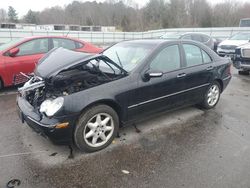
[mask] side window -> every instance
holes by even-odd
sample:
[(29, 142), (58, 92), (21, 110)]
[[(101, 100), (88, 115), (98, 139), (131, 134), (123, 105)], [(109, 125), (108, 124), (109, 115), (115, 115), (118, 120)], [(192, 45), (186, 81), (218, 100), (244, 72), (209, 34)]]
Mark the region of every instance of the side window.
[(187, 40), (192, 40), (191, 35), (186, 35), (181, 38)]
[(40, 39), (35, 39), (24, 43), (19, 46), (18, 45), (19, 51), (17, 55), (18, 56), (28, 55), (44, 53), (48, 52), (48, 40), (47, 38), (44, 38)]
[(188, 44), (184, 44), (183, 46), (185, 53), (186, 60), (187, 66), (188, 67), (198, 65), (203, 63), (203, 60), (201, 50), (200, 48), (194, 45)]
[(76, 48), (75, 42), (71, 40), (67, 39), (57, 38), (53, 38), (53, 43), (54, 47), (62, 47), (68, 49), (70, 49), (71, 50)]
[(150, 66), (151, 69), (157, 70), (161, 71), (166, 72), (172, 71), (180, 68), (180, 55), (178, 45), (173, 45), (167, 47), (160, 52), (158, 54), (151, 63)]
[(77, 48), (82, 48), (84, 45), (83, 44), (79, 42), (75, 42), (76, 48), (79, 49)]
[(200, 51), (202, 51), (203, 61), (205, 63), (210, 63), (212, 60), (208, 54), (203, 50)]
[(195, 41), (202, 42), (202, 37), (200, 35), (194, 34), (193, 36), (192, 34), (192, 39)]

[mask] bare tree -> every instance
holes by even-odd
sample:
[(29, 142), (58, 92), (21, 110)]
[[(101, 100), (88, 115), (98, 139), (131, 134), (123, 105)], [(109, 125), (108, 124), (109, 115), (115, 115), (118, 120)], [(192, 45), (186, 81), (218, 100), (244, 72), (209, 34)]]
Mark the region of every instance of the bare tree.
[(2, 9), (0, 9), (0, 22), (6, 22), (7, 20), (7, 14), (6, 10)]

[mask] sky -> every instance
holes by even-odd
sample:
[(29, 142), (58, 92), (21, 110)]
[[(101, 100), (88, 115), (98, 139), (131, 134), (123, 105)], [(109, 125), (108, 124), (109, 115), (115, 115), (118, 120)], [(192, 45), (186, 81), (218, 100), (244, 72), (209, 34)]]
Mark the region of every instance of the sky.
[[(72, 2), (74, 0), (0, 0), (0, 8), (8, 9), (8, 6), (13, 6), (16, 10), (18, 14), (19, 17), (25, 15), (28, 11), (30, 9), (34, 11), (40, 11), (46, 8), (48, 8), (54, 6), (63, 6), (68, 4)], [(139, 6), (140, 7), (144, 6), (149, 0), (134, 0)], [(214, 4), (225, 1), (226, 0), (209, 0), (210, 3)], [(250, 2), (250, 0), (237, 0), (240, 2)], [(77, 0), (82, 2), (89, 1), (96, 1), (94, 0)], [(103, 2), (106, 0), (95, 0), (98, 2)]]

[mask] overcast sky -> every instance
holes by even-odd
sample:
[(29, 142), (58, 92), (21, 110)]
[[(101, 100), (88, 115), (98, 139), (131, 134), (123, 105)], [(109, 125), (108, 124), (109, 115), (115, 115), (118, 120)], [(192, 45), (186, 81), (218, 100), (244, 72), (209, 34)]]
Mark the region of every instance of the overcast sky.
[[(0, 0), (0, 8), (8, 9), (8, 6), (12, 6), (17, 10), (18, 14), (18, 16), (22, 16), (26, 14), (29, 9), (36, 11), (40, 11), (44, 9), (44, 8), (48, 8), (54, 6), (63, 6), (68, 4), (72, 2), (74, 0)], [(146, 4), (149, 0), (134, 0), (135, 2), (139, 4), (140, 7)], [(224, 0), (210, 0), (208, 1), (214, 4), (214, 3), (226, 1)], [(250, 0), (237, 0), (240, 2), (250, 2)], [(83, 2), (88, 1), (95, 1), (93, 0), (78, 0)], [(103, 2), (106, 0), (95, 0), (98, 2)]]

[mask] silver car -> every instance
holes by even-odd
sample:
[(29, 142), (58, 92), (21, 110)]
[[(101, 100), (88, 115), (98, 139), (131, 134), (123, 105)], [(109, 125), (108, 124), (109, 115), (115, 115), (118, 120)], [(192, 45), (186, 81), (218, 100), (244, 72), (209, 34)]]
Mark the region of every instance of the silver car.
[(203, 33), (193, 32), (189, 32), (187, 33), (166, 33), (166, 34), (161, 36), (160, 38), (167, 39), (179, 39), (192, 40), (200, 42), (204, 44), (210, 48), (210, 49), (214, 50), (214, 42), (213, 38), (208, 35), (207, 35)]

